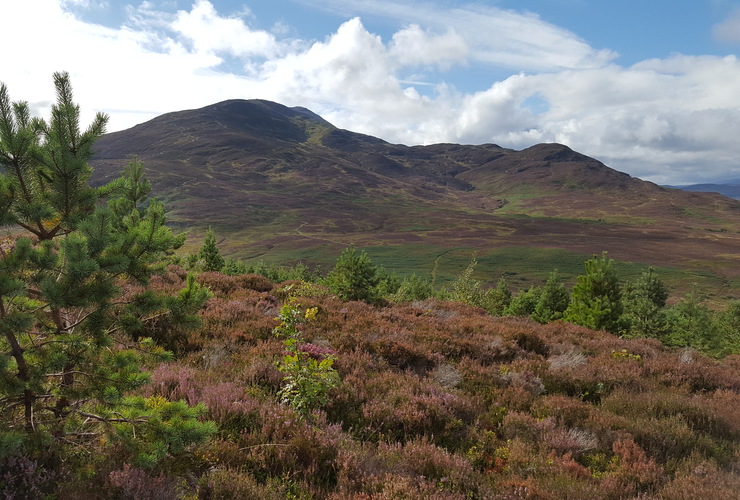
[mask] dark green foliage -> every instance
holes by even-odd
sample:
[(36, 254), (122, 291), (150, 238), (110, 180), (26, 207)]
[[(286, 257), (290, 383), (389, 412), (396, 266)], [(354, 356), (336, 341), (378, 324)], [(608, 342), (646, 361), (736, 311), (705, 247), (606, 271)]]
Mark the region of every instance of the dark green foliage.
[(224, 258), (220, 255), (220, 252), (216, 244), (215, 234), (211, 228), (209, 228), (205, 235), (203, 247), (201, 249), (199, 253), (199, 257), (203, 262), (203, 270), (208, 271), (220, 271), (224, 266), (225, 262)]
[[(0, 186), (3, 202), (0, 206), (0, 220), (14, 226), (17, 237), (6, 239), (0, 247), (0, 442), (11, 443), (23, 431), (25, 448), (32, 453), (35, 444), (62, 456), (66, 443), (90, 447), (100, 435), (110, 434), (112, 424), (136, 433), (139, 447), (151, 445), (140, 440), (158, 424), (172, 432), (165, 454), (202, 439), (208, 430), (183, 434), (153, 413), (126, 417), (126, 393), (142, 386), (148, 380), (140, 365), (147, 359), (162, 359), (170, 356), (152, 341), (139, 335), (146, 324), (163, 317), (174, 323), (191, 318), (206, 297), (188, 292), (176, 298), (160, 297), (144, 288), (153, 274), (162, 268), (163, 257), (183, 243), (184, 236), (175, 236), (165, 225), (165, 213), (161, 203), (145, 200), (149, 188), (137, 159), (131, 162), (121, 179), (97, 190), (88, 185), (93, 142), (104, 132), (107, 117), (99, 114), (87, 131), (80, 131), (79, 108), (73, 103), (68, 74), (54, 74), (57, 96), (50, 120), (30, 119), (25, 103), (10, 103), (6, 88), (0, 85)], [(194, 414), (181, 413), (177, 420), (183, 425), (195, 425)]]
[(474, 256), (467, 267), (463, 272), (453, 283), (449, 295), (450, 299), (462, 302), (484, 308), (492, 315), (502, 315), (511, 301), (511, 292), (508, 287), (508, 284), (504, 277), (500, 278), (495, 288), (484, 289), (482, 282), (473, 277), (474, 271), (478, 263)]
[(669, 331), (662, 339), (666, 344), (676, 346), (689, 346), (710, 353), (719, 354), (722, 349), (722, 341), (717, 326), (712, 320), (711, 314), (704, 302), (704, 298), (696, 291), (692, 291), (684, 297), (667, 311), (667, 320), (669, 324)]
[(418, 276), (414, 273), (402, 281), (398, 289), (391, 298), (394, 302), (408, 302), (418, 300), (424, 300), (434, 296), (435, 291), (430, 279), (424, 279)]
[[(184, 401), (171, 402), (160, 396), (145, 397), (133, 396), (122, 399), (115, 412), (106, 413), (106, 409), (101, 408), (100, 416), (112, 425), (113, 431), (112, 438), (131, 455), (133, 464), (149, 470), (166, 457), (183, 453), (191, 444), (202, 442), (217, 431), (215, 422), (201, 422), (197, 419), (207, 411), (203, 404), (191, 407)], [(137, 428), (136, 434), (132, 432), (132, 425)]]
[(620, 330), (620, 318), (622, 314), (621, 289), (618, 276), (614, 267), (614, 260), (608, 259), (605, 252), (599, 257), (595, 256), (584, 263), (586, 274), (578, 276), (577, 284), (573, 287), (571, 301), (563, 316), (565, 320), (594, 329), (602, 329), (614, 333)]
[(724, 310), (717, 314), (716, 319), (716, 323), (723, 346), (723, 350), (728, 353), (736, 353), (740, 352), (740, 301), (735, 300), (729, 303)]
[(484, 292), (482, 288), (482, 282), (473, 277), (474, 272), (477, 265), (477, 259), (473, 257), (467, 267), (453, 283), (449, 292), (449, 299), (473, 305), (481, 306)]
[(485, 290), (482, 299), (482, 305), (490, 314), (498, 316), (503, 315), (505, 310), (510, 305), (512, 294), (508, 286), (507, 280), (503, 277), (499, 279), (495, 288)]
[(375, 302), (379, 297), (377, 287), (379, 283), (377, 268), (363, 250), (358, 256), (356, 249), (352, 245), (342, 252), (334, 267), (328, 274), (324, 282), (331, 292), (346, 301), (356, 301)]
[(376, 294), (378, 298), (385, 298), (390, 297), (397, 293), (402, 284), (401, 278), (395, 273), (388, 271), (385, 267), (377, 266), (376, 269), (376, 275), (378, 282), (376, 289)]
[(627, 330), (634, 335), (641, 335), (660, 338), (665, 334), (668, 327), (664, 309), (668, 295), (668, 291), (663, 282), (657, 277), (654, 268), (650, 267), (638, 280), (627, 285), (623, 299), (624, 305), (624, 314), (623, 321)]
[(560, 281), (556, 270), (550, 274), (546, 283), (540, 295), (532, 316), (533, 320), (544, 323), (561, 319), (570, 302), (570, 295), (564, 285)]
[(280, 371), (286, 374), (284, 384), (279, 393), (282, 402), (288, 404), (300, 415), (305, 419), (312, 410), (326, 406), (329, 390), (338, 385), (339, 377), (333, 366), (336, 359), (333, 353), (312, 344), (307, 344), (303, 341), (301, 333), (296, 326), (304, 321), (313, 321), (318, 311), (316, 307), (301, 311), (294, 298), (290, 298), (282, 307), (278, 317), (280, 324), (274, 331), (275, 335), (285, 339), (285, 347), (286, 353), (278, 367)]
[(514, 296), (504, 312), (507, 315), (514, 316), (527, 317), (533, 314), (542, 294), (542, 287), (531, 287), (521, 291), (515, 296)]

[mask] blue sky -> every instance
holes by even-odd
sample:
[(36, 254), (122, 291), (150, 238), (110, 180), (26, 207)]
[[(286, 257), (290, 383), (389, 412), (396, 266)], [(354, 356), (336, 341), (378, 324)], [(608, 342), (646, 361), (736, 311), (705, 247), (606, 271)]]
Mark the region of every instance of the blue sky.
[(498, 0), (440, 0), (433, 2), (390, 0), (263, 0), (259, 1), (193, 0), (31, 0), (0, 2), (0, 17), (5, 21), (0, 44), (20, 49), (3, 52), (0, 76), (14, 100), (28, 100), (39, 115), (47, 116), (53, 93), (51, 72), (69, 70), (78, 99), (88, 120), (96, 110), (110, 114), (110, 131), (124, 129), (166, 112), (200, 107), (229, 98), (262, 98), (314, 110), (339, 127), (374, 135), (394, 143), (425, 144), (438, 142), (489, 143), (520, 149), (541, 142), (560, 142), (629, 174), (660, 183), (678, 184), (740, 178), (740, 0)]

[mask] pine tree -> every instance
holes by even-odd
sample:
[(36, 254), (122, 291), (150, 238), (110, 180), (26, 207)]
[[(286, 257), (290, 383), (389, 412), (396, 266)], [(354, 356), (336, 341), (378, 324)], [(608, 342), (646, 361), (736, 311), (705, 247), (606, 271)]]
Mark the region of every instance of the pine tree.
[[(125, 394), (145, 383), (148, 376), (139, 369), (144, 354), (163, 358), (167, 354), (148, 339), (132, 337), (127, 330), (146, 322), (147, 318), (169, 314), (169, 307), (178, 302), (183, 318), (191, 318), (204, 301), (203, 293), (166, 299), (145, 291), (127, 303), (121, 298), (121, 287), (127, 283), (144, 284), (161, 265), (162, 255), (183, 244), (184, 238), (173, 234), (165, 225), (164, 207), (156, 201), (145, 202), (147, 187), (137, 160), (131, 163), (121, 179), (99, 190), (88, 185), (93, 142), (104, 133), (107, 117), (99, 113), (84, 132), (80, 130), (80, 109), (74, 103), (68, 74), (54, 74), (57, 99), (48, 122), (38, 118), (31, 119), (27, 102), (11, 102), (4, 84), (0, 88), (0, 223), (15, 226), (17, 231), (0, 245), (0, 443), (84, 444), (115, 427), (136, 425), (140, 436), (145, 436), (148, 425), (169, 426), (170, 419), (193, 418), (204, 411), (197, 408), (183, 416), (171, 411), (169, 418), (162, 413), (168, 405), (150, 406), (137, 403)], [(211, 424), (204, 424), (180, 434), (176, 427), (169, 427), (170, 439), (182, 443), (198, 441), (214, 430)], [(157, 444), (158, 451), (167, 453), (170, 447)], [(138, 404), (142, 411), (127, 417)], [(136, 446), (146, 448), (140, 439)]]
[(372, 262), (364, 250), (358, 256), (355, 247), (351, 245), (341, 253), (334, 267), (327, 275), (325, 283), (329, 290), (343, 300), (349, 301), (351, 300), (373, 302), (379, 298), (377, 288), (379, 280), (376, 266)]
[(663, 338), (664, 343), (675, 346), (689, 346), (708, 353), (721, 354), (723, 341), (718, 325), (712, 319), (712, 315), (705, 303), (704, 297), (696, 290), (692, 290), (666, 312), (668, 325), (667, 333)]
[(554, 270), (549, 276), (547, 282), (543, 288), (536, 305), (532, 314), (532, 319), (540, 323), (547, 323), (551, 321), (555, 321), (562, 318), (564, 313), (568, 307), (570, 300), (570, 296), (566, 288), (560, 281), (557, 270)]
[(497, 287), (487, 289), (483, 292), (483, 296), (481, 300), (481, 304), (491, 315), (498, 316), (502, 316), (511, 302), (512, 294), (508, 286), (508, 283), (504, 277), (501, 277), (497, 283)]
[(572, 291), (572, 299), (564, 315), (565, 320), (594, 329), (602, 329), (616, 334), (620, 328), (620, 319), (623, 309), (621, 298), (621, 289), (618, 276), (614, 268), (614, 260), (608, 259), (605, 252), (599, 257), (595, 256), (584, 263), (586, 274), (578, 276), (577, 282)]
[(654, 337), (661, 337), (667, 332), (667, 321), (664, 309), (668, 295), (668, 290), (662, 281), (658, 277), (652, 266), (633, 283), (627, 285), (624, 295), (624, 318), (625, 327), (633, 334)]
[(215, 232), (209, 227), (206, 233), (203, 246), (199, 253), (199, 257), (203, 262), (203, 267), (205, 271), (221, 271), (224, 266), (225, 262), (224, 258), (220, 254), (220, 252), (216, 244)]

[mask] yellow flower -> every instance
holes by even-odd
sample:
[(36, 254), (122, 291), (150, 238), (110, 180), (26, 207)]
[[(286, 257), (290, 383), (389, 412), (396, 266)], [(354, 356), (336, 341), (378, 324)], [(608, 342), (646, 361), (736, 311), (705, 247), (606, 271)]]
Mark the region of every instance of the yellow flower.
[(314, 321), (318, 312), (318, 307), (311, 307), (313, 308), (308, 308), (305, 312), (305, 319), (308, 321)]

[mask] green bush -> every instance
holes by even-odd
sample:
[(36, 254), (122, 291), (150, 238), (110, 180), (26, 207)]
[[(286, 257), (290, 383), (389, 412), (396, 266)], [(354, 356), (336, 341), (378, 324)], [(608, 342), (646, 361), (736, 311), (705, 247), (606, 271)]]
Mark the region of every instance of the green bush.
[(363, 250), (358, 256), (356, 249), (352, 245), (342, 252), (334, 267), (328, 274), (324, 281), (329, 290), (343, 300), (348, 301), (363, 301), (371, 303), (376, 301), (380, 297), (377, 288), (380, 281), (377, 268)]

